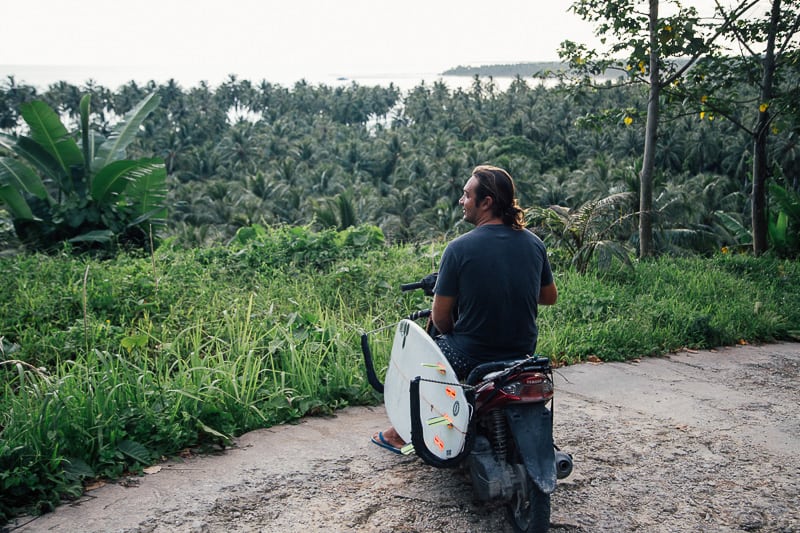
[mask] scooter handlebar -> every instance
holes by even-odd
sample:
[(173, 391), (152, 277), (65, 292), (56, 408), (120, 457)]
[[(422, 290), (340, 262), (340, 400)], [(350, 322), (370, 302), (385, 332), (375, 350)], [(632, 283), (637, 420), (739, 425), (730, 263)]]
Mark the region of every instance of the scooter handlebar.
[(405, 292), (422, 288), (427, 296), (433, 296), (433, 292), (435, 287), (438, 276), (438, 272), (433, 272), (417, 282), (404, 284), (400, 285), (401, 291)]

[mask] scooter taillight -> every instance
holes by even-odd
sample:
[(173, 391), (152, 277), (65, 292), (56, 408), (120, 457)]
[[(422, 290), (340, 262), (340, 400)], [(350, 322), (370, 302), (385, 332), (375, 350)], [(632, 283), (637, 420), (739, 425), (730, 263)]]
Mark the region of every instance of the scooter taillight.
[(502, 386), (500, 390), (506, 394), (515, 398), (516, 400), (526, 402), (536, 402), (547, 401), (553, 397), (553, 384), (551, 379), (545, 374), (536, 372), (530, 372), (517, 375), (514, 380)]

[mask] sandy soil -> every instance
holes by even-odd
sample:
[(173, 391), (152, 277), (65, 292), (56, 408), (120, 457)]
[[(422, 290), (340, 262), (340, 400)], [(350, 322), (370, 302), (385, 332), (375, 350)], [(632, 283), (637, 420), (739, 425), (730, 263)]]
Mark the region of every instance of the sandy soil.
[[(551, 532), (737, 532), (741, 531), (800, 532), (800, 379), (800, 344), (788, 343), (681, 353), (629, 363), (585, 364), (559, 369), (556, 375), (555, 434), (558, 445), (575, 456), (574, 475), (562, 481), (552, 499)], [(472, 502), (468, 473), (461, 470), (436, 470), (415, 457), (395, 456), (369, 443), (370, 434), (386, 425), (384, 409), (359, 407), (342, 410), (334, 417), (304, 419), (301, 423), (256, 431), (242, 436), (234, 447), (219, 455), (171, 460), (151, 469), (153, 473), (102, 486), (40, 518), (24, 517), (5, 527), (9, 531), (110, 532), (322, 531), (481, 532), (509, 531), (502, 508)]]

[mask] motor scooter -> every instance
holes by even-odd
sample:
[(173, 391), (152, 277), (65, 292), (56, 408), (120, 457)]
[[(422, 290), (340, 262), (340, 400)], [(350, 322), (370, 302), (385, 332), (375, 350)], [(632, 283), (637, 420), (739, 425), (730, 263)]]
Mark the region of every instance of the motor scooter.
[[(553, 441), (553, 406), (554, 390), (551, 364), (548, 358), (534, 355), (524, 358), (486, 363), (474, 368), (465, 381), (449, 385), (463, 387), (471, 415), (463, 449), (453, 457), (443, 459), (432, 452), (423, 438), (423, 419), (420, 407), (420, 376), (409, 381), (411, 424), (411, 442), (414, 451), (425, 463), (438, 468), (465, 466), (469, 470), (474, 497), (481, 502), (501, 502), (506, 506), (507, 516), (515, 531), (529, 533), (547, 532), (549, 528), (552, 495), (558, 480), (569, 476), (573, 468), (572, 456), (558, 449)], [(369, 383), (382, 394), (383, 386), (375, 370), (367, 332), (360, 338)], [(436, 280), (436, 272), (418, 282), (401, 285), (403, 291), (421, 289), (431, 297)], [(430, 319), (430, 309), (411, 313), (409, 320), (427, 319), (426, 331), (433, 337), (438, 334)]]

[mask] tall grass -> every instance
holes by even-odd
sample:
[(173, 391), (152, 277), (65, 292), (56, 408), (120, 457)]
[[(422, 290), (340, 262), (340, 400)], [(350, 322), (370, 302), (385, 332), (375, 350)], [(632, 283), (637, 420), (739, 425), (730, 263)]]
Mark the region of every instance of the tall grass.
[(610, 274), (593, 272), (583, 276), (568, 270), (557, 273), (560, 295), (558, 305), (541, 310), (539, 351), (565, 363), (571, 363), (591, 355), (609, 361), (661, 354), (684, 347), (703, 348), (746, 342), (761, 342), (800, 337), (800, 285), (800, 263), (765, 257), (758, 259), (743, 255), (735, 256), (721, 255), (713, 258), (669, 259), (637, 263), (633, 269), (623, 269)]
[[(124, 256), (103, 263), (86, 258), (25, 256), (0, 260), (7, 275), (0, 282), (0, 388), (0, 521), (24, 509), (50, 510), (62, 498), (79, 494), (86, 479), (121, 476), (188, 447), (224, 446), (242, 432), (353, 404), (372, 404), (381, 400), (367, 385), (359, 345), (359, 333), (389, 326), (371, 337), (378, 365), (384, 367), (397, 318), (429, 304), (422, 294), (400, 294), (397, 285), (429, 274), (443, 245), (384, 247), (380, 242), (339, 234), (318, 235), (294, 230), (257, 231), (227, 247), (188, 251), (161, 249), (151, 258)], [(560, 296), (558, 305), (540, 309), (540, 352), (564, 364), (594, 355), (608, 361), (657, 354), (685, 346), (700, 347), (791, 338), (800, 324), (800, 269), (797, 262), (741, 256), (721, 256), (710, 259), (661, 259), (611, 273), (581, 275), (556, 267)]]

